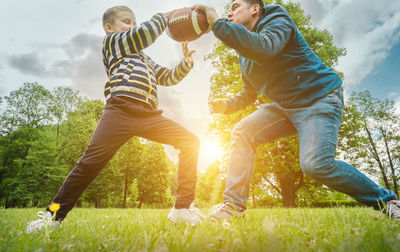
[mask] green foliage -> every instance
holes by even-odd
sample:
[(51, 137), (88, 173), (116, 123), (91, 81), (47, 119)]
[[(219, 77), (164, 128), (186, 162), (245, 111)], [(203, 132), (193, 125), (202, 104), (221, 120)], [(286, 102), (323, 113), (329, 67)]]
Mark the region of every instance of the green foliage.
[(220, 174), (220, 168), (221, 162), (217, 161), (208, 167), (207, 171), (203, 173), (199, 173), (198, 176), (196, 194), (195, 200), (197, 206), (202, 207), (206, 207), (211, 205), (215, 205), (223, 201), (222, 196), (223, 198), (223, 193), (225, 185), (225, 180)]
[(173, 205), (173, 199), (169, 193), (167, 189), (169, 184), (168, 178), (169, 170), (168, 171), (169, 165), (166, 159), (168, 159), (161, 144), (153, 142), (148, 142), (145, 147), (142, 166), (137, 169), (136, 173), (136, 177), (140, 183), (138, 185), (139, 197), (138, 195), (139, 207), (143, 204), (148, 205), (152, 205), (158, 207), (167, 207)]
[(72, 168), (75, 163), (83, 153), (90, 140), (92, 135), (103, 112), (104, 104), (101, 100), (95, 100), (79, 99), (76, 105), (76, 109), (68, 113), (68, 117), (60, 126), (60, 132), (57, 158), (67, 164)]
[[(46, 206), (57, 192), (69, 172), (83, 153), (104, 110), (104, 103), (99, 100), (90, 100), (79, 97), (77, 93), (66, 87), (57, 87), (50, 91), (36, 83), (25, 83), (24, 86), (5, 97), (6, 105), (0, 121), (0, 205), (6, 207)], [(90, 205), (94, 203), (95, 207), (137, 207), (142, 205), (164, 207), (173, 205), (173, 198), (171, 192), (172, 180), (171, 170), (176, 169), (167, 157), (162, 146), (135, 138), (125, 144), (110, 163), (93, 182), (78, 203), (78, 205)]]
[(400, 251), (398, 236), (400, 229), (400, 224), (369, 208), (360, 208), (289, 209), (282, 208), (249, 210), (244, 219), (237, 219), (230, 223), (215, 222), (207, 220), (194, 228), (186, 224), (173, 224), (167, 219), (168, 209), (100, 209), (95, 211), (91, 209), (74, 209), (59, 229), (30, 234), (25, 234), (26, 223), (35, 219), (35, 213), (37, 209), (14, 209), (0, 210), (0, 251), (35, 251), (39, 250), (50, 251), (200, 251), (350, 251)]
[(49, 91), (36, 83), (24, 83), (24, 85), (19, 89), (4, 97), (6, 104), (5, 112), (0, 117), (0, 134), (4, 135), (9, 134), (20, 127), (37, 128), (44, 125), (49, 121), (51, 116), (49, 106), (51, 95)]
[(400, 172), (398, 166), (400, 155), (400, 150), (399, 146), (400, 142), (400, 118), (398, 112), (396, 112), (395, 104), (392, 99), (379, 99), (372, 97), (369, 91), (358, 92), (354, 92), (351, 96), (345, 107), (342, 124), (340, 130), (341, 139), (339, 141), (339, 146), (338, 151), (345, 159), (350, 161), (354, 165), (362, 169), (371, 175), (379, 177), (384, 187), (392, 190), (398, 193), (398, 184)]

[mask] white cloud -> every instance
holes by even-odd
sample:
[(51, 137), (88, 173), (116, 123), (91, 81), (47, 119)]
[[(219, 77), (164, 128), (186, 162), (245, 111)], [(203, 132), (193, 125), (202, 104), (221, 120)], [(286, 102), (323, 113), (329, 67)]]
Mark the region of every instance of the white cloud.
[(370, 0), (296, 0), (311, 16), (312, 23), (319, 28), (328, 30), (334, 37), (335, 44), (339, 47), (347, 49), (347, 55), (339, 59), (337, 69), (345, 74), (345, 85), (357, 85), (369, 74), (373, 71), (374, 67), (380, 62), (387, 57), (388, 53), (393, 46), (399, 42), (400, 34), (400, 1), (384, 0), (380, 1)]

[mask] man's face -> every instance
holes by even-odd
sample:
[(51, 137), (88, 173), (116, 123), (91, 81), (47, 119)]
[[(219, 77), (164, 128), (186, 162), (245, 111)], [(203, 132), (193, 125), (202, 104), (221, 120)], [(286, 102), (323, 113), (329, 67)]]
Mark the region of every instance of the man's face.
[(135, 27), (136, 27), (136, 21), (133, 15), (133, 14), (128, 11), (122, 11), (118, 13), (118, 14), (115, 18), (114, 23), (109, 25), (109, 32), (107, 33), (118, 33), (127, 31)]
[(259, 13), (255, 10), (257, 5), (250, 6), (246, 1), (242, 0), (236, 0), (232, 2), (229, 13), (228, 14), (228, 21), (235, 23), (241, 24), (250, 30), (253, 27), (249, 27), (254, 23), (254, 18), (258, 19), (257, 13)]

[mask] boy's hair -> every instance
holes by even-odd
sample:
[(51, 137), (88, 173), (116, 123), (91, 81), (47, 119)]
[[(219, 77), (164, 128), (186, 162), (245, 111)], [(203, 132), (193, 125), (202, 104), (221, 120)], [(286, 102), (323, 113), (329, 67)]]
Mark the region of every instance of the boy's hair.
[(103, 20), (103, 27), (104, 27), (106, 23), (113, 24), (118, 13), (123, 12), (130, 12), (133, 16), (134, 20), (135, 18), (135, 16), (133, 12), (129, 7), (123, 6), (116, 6), (108, 9), (104, 12), (102, 22)]
[[(256, 4), (259, 5), (260, 9), (260, 12), (258, 13), (262, 14), (264, 11), (264, 0), (242, 0), (252, 6), (252, 5)], [(236, 0), (232, 0), (231, 2), (232, 2)]]

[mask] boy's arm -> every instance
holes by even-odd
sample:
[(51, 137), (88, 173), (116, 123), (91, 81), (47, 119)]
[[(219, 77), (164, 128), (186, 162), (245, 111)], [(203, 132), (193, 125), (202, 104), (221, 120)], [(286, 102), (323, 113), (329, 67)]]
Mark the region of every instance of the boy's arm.
[(103, 47), (105, 51), (107, 58), (111, 54), (118, 59), (126, 56), (132, 54), (137, 53), (152, 44), (162, 33), (166, 29), (167, 25), (168, 19), (166, 15), (162, 13), (158, 13), (149, 20), (130, 30), (125, 32), (119, 33), (108, 34), (105, 38)]
[(171, 70), (167, 68), (159, 66), (153, 62), (152, 63), (154, 67), (156, 79), (158, 84), (164, 86), (169, 86), (177, 84), (179, 82), (186, 76), (193, 66), (193, 59), (192, 54), (195, 53), (195, 50), (190, 50), (188, 47), (188, 41), (182, 43), (182, 50), (184, 55), (184, 59), (174, 68)]
[(156, 79), (157, 83), (162, 86), (170, 86), (175, 85), (178, 83), (189, 73), (193, 66), (193, 63), (187, 63), (184, 58), (179, 64), (172, 69), (169, 69), (165, 67), (163, 67), (153, 62)]

